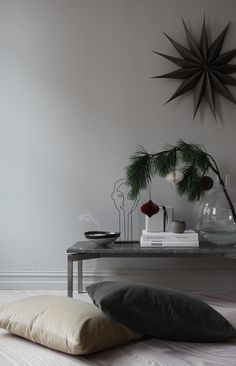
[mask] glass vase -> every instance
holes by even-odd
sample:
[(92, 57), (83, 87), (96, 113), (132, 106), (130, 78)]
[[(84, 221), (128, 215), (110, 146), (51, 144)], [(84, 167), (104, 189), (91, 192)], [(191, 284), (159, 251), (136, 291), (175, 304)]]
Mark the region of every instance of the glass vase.
[[(198, 206), (197, 219), (197, 223), (196, 228), (200, 235), (200, 237), (211, 242), (219, 245), (223, 245), (236, 244), (236, 225), (229, 204), (227, 200), (224, 192), (222, 186), (218, 183), (215, 188), (214, 188), (203, 198)], [(227, 175), (225, 186), (234, 207), (236, 207), (235, 203), (235, 190), (231, 188), (229, 184), (229, 179)]]

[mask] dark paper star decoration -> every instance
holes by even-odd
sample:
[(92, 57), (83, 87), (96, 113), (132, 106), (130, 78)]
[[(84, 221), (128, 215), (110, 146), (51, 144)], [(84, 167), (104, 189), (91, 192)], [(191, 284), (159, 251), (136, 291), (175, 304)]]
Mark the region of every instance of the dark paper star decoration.
[(195, 40), (191, 32), (182, 18), (189, 49), (185, 48), (163, 32), (182, 58), (173, 57), (159, 52), (152, 51), (179, 66), (180, 68), (172, 72), (162, 75), (153, 77), (158, 78), (183, 79), (183, 81), (175, 92), (166, 103), (193, 89), (194, 99), (194, 118), (203, 99), (206, 100), (215, 118), (216, 117), (215, 98), (215, 94), (219, 93), (236, 105), (236, 100), (226, 85), (236, 85), (236, 79), (229, 75), (236, 72), (236, 65), (228, 63), (236, 56), (236, 49), (221, 53), (224, 41), (229, 28), (229, 23), (214, 41), (209, 45), (205, 22), (205, 16), (203, 22), (200, 40), (199, 43)]

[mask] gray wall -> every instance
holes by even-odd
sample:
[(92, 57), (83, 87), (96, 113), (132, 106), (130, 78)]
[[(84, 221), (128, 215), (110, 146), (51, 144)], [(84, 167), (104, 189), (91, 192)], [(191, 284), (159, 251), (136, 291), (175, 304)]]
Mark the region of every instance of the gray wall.
[[(230, 20), (230, 31), (225, 44), (225, 50), (234, 48), (236, 43), (236, 6), (233, 0), (12, 0), (0, 0), (0, 95), (1, 99), (0, 118), (0, 150), (1, 168), (0, 191), (0, 237), (1, 249), (0, 262), (2, 287), (15, 287), (17, 279), (31, 281), (35, 277), (55, 277), (64, 279), (66, 264), (65, 249), (76, 241), (83, 238), (83, 231), (91, 229), (117, 230), (117, 215), (110, 197), (115, 180), (124, 177), (124, 167), (128, 162), (128, 157), (140, 143), (150, 151), (160, 150), (165, 143), (172, 143), (179, 138), (203, 143), (218, 162), (223, 172), (229, 172), (233, 179), (236, 166), (234, 151), (236, 126), (235, 121), (235, 106), (226, 100), (218, 99), (221, 111), (217, 125), (208, 108), (203, 108), (193, 122), (192, 117), (192, 96), (188, 95), (165, 106), (164, 103), (177, 87), (179, 82), (150, 79), (150, 77), (174, 69), (173, 65), (150, 51), (155, 50), (174, 55), (175, 51), (161, 31), (165, 31), (181, 43), (186, 43), (181, 16), (190, 24), (194, 33), (199, 37), (204, 11), (211, 34), (214, 38)], [(176, 207), (176, 216), (186, 220), (189, 226), (193, 226), (193, 205), (177, 196), (172, 186), (162, 179), (156, 178), (153, 183), (153, 201)], [(111, 268), (156, 270), (157, 261), (92, 262), (86, 266), (87, 273), (109, 273)], [(144, 219), (140, 214), (135, 217), (135, 234), (138, 238)], [(144, 192), (141, 203), (148, 198)], [(83, 218), (88, 216), (92, 218), (90, 222)], [(168, 269), (167, 261), (163, 267)]]

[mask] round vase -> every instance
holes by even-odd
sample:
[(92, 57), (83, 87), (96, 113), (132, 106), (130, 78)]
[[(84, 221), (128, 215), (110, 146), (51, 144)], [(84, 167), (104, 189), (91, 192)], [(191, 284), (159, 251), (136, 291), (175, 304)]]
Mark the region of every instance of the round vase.
[[(221, 245), (236, 244), (236, 225), (229, 204), (227, 200), (224, 192), (222, 186), (218, 185), (218, 186), (210, 191), (200, 202), (198, 206), (197, 213), (197, 223), (196, 228), (202, 238), (216, 244)], [(235, 191), (230, 188), (226, 186), (226, 189), (229, 195), (234, 207), (236, 207), (234, 203)]]

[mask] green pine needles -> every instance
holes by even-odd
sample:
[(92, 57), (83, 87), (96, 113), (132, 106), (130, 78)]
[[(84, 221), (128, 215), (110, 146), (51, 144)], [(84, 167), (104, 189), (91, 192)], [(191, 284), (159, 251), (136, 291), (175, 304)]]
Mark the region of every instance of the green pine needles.
[(199, 200), (204, 193), (201, 183), (202, 179), (208, 171), (212, 171), (217, 175), (232, 213), (235, 224), (236, 222), (236, 215), (235, 210), (227, 191), (216, 162), (212, 156), (208, 154), (203, 145), (187, 143), (180, 139), (175, 145), (166, 145), (163, 150), (163, 151), (155, 153), (148, 153), (142, 146), (138, 146), (137, 150), (130, 156), (130, 163), (126, 168), (127, 184), (131, 187), (130, 194), (131, 198), (136, 198), (141, 190), (147, 189), (153, 177), (157, 175), (165, 177), (170, 173), (178, 171), (182, 172), (182, 179), (176, 183), (177, 192), (180, 196), (187, 195), (189, 201)]

